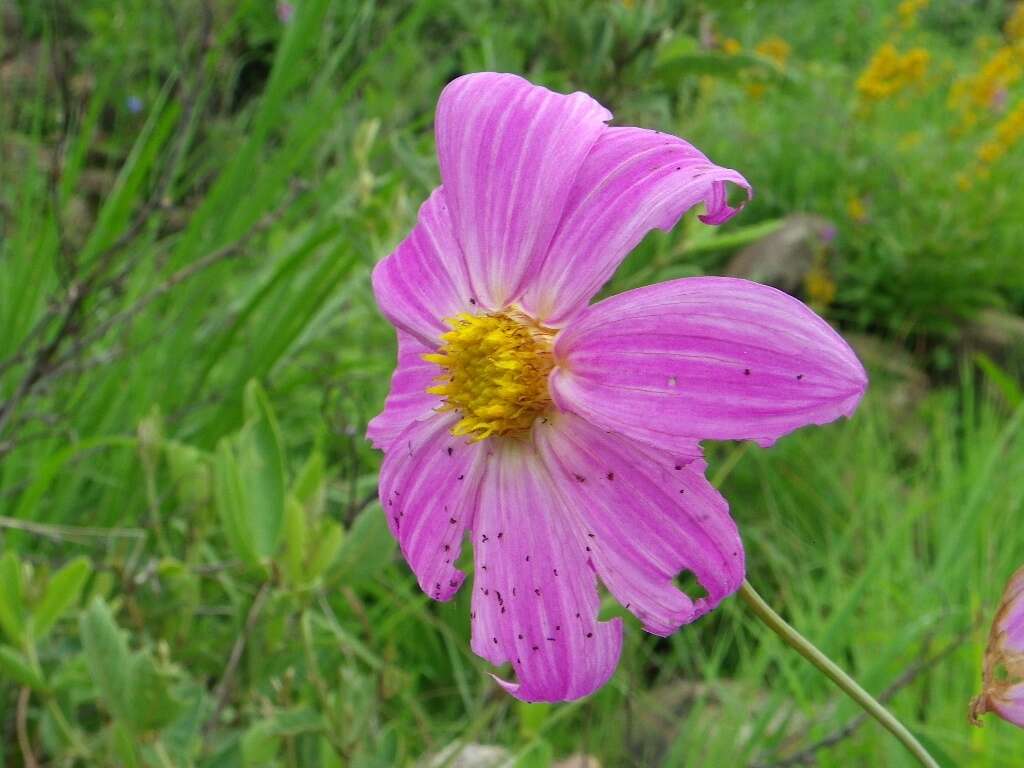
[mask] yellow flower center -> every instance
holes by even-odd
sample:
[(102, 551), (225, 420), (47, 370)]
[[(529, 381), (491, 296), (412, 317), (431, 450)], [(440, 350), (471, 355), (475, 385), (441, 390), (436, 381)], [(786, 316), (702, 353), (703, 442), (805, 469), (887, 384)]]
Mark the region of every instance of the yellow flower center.
[(423, 355), (424, 360), (438, 364), (444, 372), (427, 391), (445, 398), (440, 411), (457, 411), (462, 417), (451, 432), (455, 435), (471, 435), (473, 440), (481, 440), (496, 435), (504, 436), (521, 434), (529, 429), (533, 422), (550, 404), (547, 379), (553, 365), (551, 342), (555, 331), (538, 325), (522, 314), (513, 310), (505, 313), (477, 316), (464, 313), (445, 321), (452, 329), (441, 336), (444, 343), (436, 353)]

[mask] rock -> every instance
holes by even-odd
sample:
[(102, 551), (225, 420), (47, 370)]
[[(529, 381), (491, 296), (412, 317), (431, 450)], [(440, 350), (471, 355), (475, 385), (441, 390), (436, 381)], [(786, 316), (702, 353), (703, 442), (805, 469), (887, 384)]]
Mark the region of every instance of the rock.
[(554, 764), (551, 768), (603, 768), (597, 758), (584, 754), (574, 754)]
[(963, 330), (960, 342), (962, 352), (969, 356), (979, 352), (985, 354), (1001, 367), (1010, 372), (1024, 373), (1024, 317), (996, 309), (987, 309), (980, 312)]
[(806, 277), (820, 261), (828, 246), (835, 236), (836, 228), (829, 220), (819, 215), (807, 213), (796, 213), (786, 217), (779, 228), (741, 250), (731, 259), (726, 268), (726, 274), (770, 285), (795, 295), (801, 295)]
[(484, 745), (472, 743), (464, 744), (460, 742), (453, 742), (440, 752), (426, 757), (417, 763), (417, 768), (504, 768), (512, 766), (511, 753), (504, 747), (493, 745)]
[(883, 407), (886, 418), (886, 424), (893, 437), (903, 449), (911, 454), (920, 456), (928, 449), (930, 438), (926, 422), (919, 417), (919, 404), (926, 399), (932, 383), (929, 377), (920, 366), (914, 355), (898, 344), (878, 337), (856, 333), (843, 333), (844, 337), (854, 350), (869, 373), (869, 396)]

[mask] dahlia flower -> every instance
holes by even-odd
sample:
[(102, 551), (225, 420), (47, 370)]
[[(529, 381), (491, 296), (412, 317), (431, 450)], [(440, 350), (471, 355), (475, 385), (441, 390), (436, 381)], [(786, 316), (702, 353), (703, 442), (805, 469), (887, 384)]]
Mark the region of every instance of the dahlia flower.
[(982, 694), (975, 698), (971, 705), (971, 721), (980, 726), (980, 716), (991, 711), (1008, 722), (1024, 728), (1024, 567), (1020, 567), (1011, 578), (1004, 592), (1001, 605), (993, 623), (985, 656)]
[[(782, 292), (744, 280), (708, 277), (675, 280), (631, 291), (588, 305), (627, 254), (652, 228), (671, 229), (689, 208), (704, 203), (703, 223), (719, 224), (737, 212), (727, 201), (727, 183), (751, 190), (741, 174), (716, 165), (686, 141), (653, 130), (607, 126), (612, 114), (585, 93), (558, 94), (509, 74), (481, 73), (458, 78), (443, 90), (436, 112), (436, 142), (442, 183), (423, 204), (411, 234), (373, 270), (373, 286), (380, 308), (398, 332), (398, 361), (384, 409), (369, 425), (368, 437), (384, 454), (379, 494), (390, 528), (424, 592), (436, 600), (449, 600), (464, 582), (457, 565), (465, 536), (471, 537), (475, 568), (471, 607), (472, 649), (495, 665), (510, 663), (517, 681), (497, 680), (510, 694), (527, 701), (569, 700), (589, 694), (607, 681), (617, 665), (622, 643), (622, 619), (599, 620), (598, 581), (653, 634), (667, 635), (711, 610), (738, 588), (744, 577), (744, 549), (725, 500), (707, 481), (699, 441), (751, 439), (764, 446), (802, 425), (826, 423), (855, 410), (867, 383), (863, 368), (845, 342), (805, 305)], [(690, 597), (674, 583), (679, 572), (692, 571), (706, 594)]]

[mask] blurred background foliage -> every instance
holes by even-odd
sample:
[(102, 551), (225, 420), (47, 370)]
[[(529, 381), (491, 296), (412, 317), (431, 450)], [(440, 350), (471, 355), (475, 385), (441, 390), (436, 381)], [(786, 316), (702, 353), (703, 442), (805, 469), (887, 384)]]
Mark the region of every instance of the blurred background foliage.
[(381, 407), (394, 359), (393, 333), (374, 308), (368, 272), (406, 233), (438, 177), (432, 139), (433, 106), (444, 83), (467, 70), (509, 70), (559, 90), (584, 89), (612, 108), (617, 122), (676, 132), (751, 179), (757, 195), (741, 216), (717, 231), (688, 218), (673, 233), (652, 233), (619, 271), (608, 292), (693, 273), (731, 273), (773, 283), (806, 299), (851, 338), (872, 373), (872, 390), (853, 421), (792, 435), (768, 452), (742, 445), (709, 445), (712, 478), (724, 489), (745, 536), (752, 581), (804, 632), (890, 704), (946, 765), (1009, 766), (1024, 752), (1024, 737), (1001, 722), (969, 730), (965, 708), (978, 683), (988, 621), (1010, 572), (1024, 560), (1024, 394), (1024, 226), (1024, 4), (987, 0), (821, 3), (423, 0), (419, 2), (222, 0), (0, 0), (0, 762), (7, 766), (778, 765), (908, 765), (907, 758), (874, 723), (846, 731), (857, 711), (732, 603), (667, 640), (648, 636), (618, 606), (628, 628), (622, 666), (609, 686), (586, 701), (554, 706), (519, 704), (499, 691), (468, 647), (468, 595), (442, 605), (423, 597), (392, 543), (375, 498), (378, 456), (362, 438), (367, 420)]

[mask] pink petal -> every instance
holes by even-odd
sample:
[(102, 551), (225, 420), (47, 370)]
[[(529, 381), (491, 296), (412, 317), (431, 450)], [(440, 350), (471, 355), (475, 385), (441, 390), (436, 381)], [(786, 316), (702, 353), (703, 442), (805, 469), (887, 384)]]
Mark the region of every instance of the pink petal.
[[(999, 613), (997, 621), (997, 631), (1001, 633), (1003, 647), (1007, 651), (1024, 656), (1024, 566), (1012, 576), (1003, 596), (1003, 606)], [(1022, 674), (1024, 674), (1024, 658), (1022, 659)]]
[[(571, 414), (559, 414), (544, 424), (538, 424), (534, 432), (538, 448), (570, 513), (588, 536), (588, 559), (612, 594), (644, 623), (646, 631), (665, 636), (709, 611), (739, 587), (744, 577), (743, 546), (725, 500), (706, 480), (699, 447), (694, 443), (688, 456), (672, 455), (598, 428)], [(708, 595), (695, 600), (678, 589), (673, 579), (683, 570), (692, 571)]]
[(671, 230), (686, 211), (703, 201), (707, 210), (702, 220), (713, 225), (724, 222), (739, 210), (726, 204), (727, 182), (735, 183), (750, 192), (750, 185), (738, 172), (717, 166), (687, 142), (674, 136), (640, 128), (612, 127), (604, 131), (581, 167), (564, 212), (562, 222), (536, 279), (528, 285), (521, 304), (532, 314), (550, 326), (558, 326), (587, 304), (614, 272), (621, 262), (652, 228)]
[(459, 77), (446, 87), (437, 103), (436, 138), (441, 175), (450, 204), (455, 234), (462, 248), (475, 294), (487, 308), (501, 309), (518, 296), (521, 283), (543, 257), (560, 220), (577, 171), (612, 115), (586, 93), (558, 94), (511, 74), (481, 73)]
[(528, 701), (560, 701), (576, 699), (592, 692), (608, 681), (617, 666), (622, 642), (622, 620), (598, 621), (599, 599), (594, 573), (587, 565), (584, 534), (573, 527), (568, 513), (561, 505), (542, 461), (528, 441), (494, 441), (474, 522), (475, 576), (472, 605), (472, 650), (494, 664), (511, 662), (519, 682), (497, 681), (515, 697)]
[(449, 431), (459, 417), (447, 414), (437, 414), (427, 419), (411, 423), (401, 434), (385, 457), (381, 470), (379, 487), (381, 503), (391, 531), (398, 541), (405, 558), (416, 575), (421, 589), (432, 598), (443, 601), (452, 598), (466, 575), (455, 567), (460, 554), (464, 531), (470, 528), (480, 479), (482, 443), (467, 443), (466, 439), (453, 437)]
[(398, 328), (416, 336), (433, 351), (439, 346), (438, 337), (447, 329), (442, 320), (462, 312), (472, 311), (476, 300), (471, 291), (461, 252), (452, 232), (452, 226), (444, 188), (438, 187), (420, 208), (416, 226), (391, 254), (377, 264), (373, 272), (372, 281), (377, 302), (385, 316)]
[(432, 416), (436, 407), (441, 404), (439, 398), (426, 392), (440, 372), (439, 366), (422, 360), (422, 354), (434, 351), (423, 345), (418, 338), (398, 329), (398, 363), (392, 375), (390, 391), (385, 402), (384, 410), (369, 421), (367, 429), (367, 437), (378, 450), (387, 451), (398, 436), (412, 423)]
[(990, 708), (1006, 721), (1020, 727), (1024, 727), (1024, 682), (1011, 686), (1000, 692), (999, 696), (989, 696)]
[(696, 439), (752, 439), (765, 446), (792, 430), (810, 424), (823, 424), (854, 411), (867, 385), (866, 374), (852, 350), (826, 322), (797, 300), (773, 288), (738, 279), (710, 277), (675, 280), (626, 292), (586, 309), (558, 338), (554, 349), (558, 365), (551, 375), (551, 390), (558, 408), (579, 414), (596, 425), (654, 445), (683, 446)]

